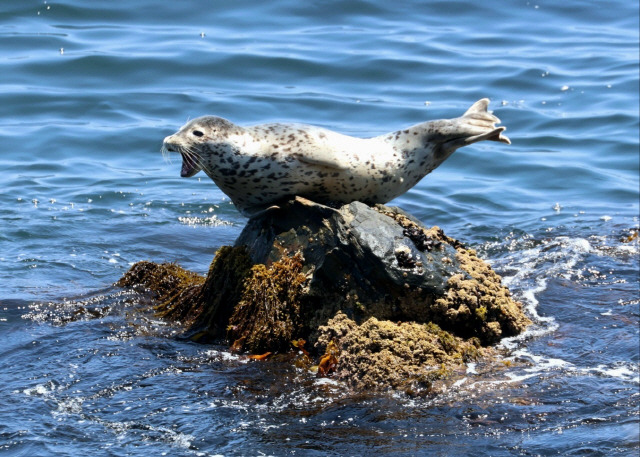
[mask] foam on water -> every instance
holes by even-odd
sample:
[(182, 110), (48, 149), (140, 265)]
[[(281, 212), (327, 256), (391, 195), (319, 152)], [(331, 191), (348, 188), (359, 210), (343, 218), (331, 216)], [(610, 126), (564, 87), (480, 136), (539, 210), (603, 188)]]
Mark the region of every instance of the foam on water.
[(181, 217), (177, 219), (184, 224), (190, 226), (204, 225), (205, 226), (219, 226), (224, 225), (233, 226), (235, 223), (228, 221), (219, 219), (218, 215), (210, 215), (212, 216), (202, 217), (193, 216), (191, 217)]
[[(520, 362), (525, 361), (533, 366), (523, 369), (526, 374), (506, 373), (506, 379), (491, 382), (521, 382), (538, 374), (557, 370), (583, 374), (594, 373), (636, 383), (638, 382), (638, 366), (630, 363), (612, 362), (609, 366), (601, 365), (595, 368), (576, 366), (572, 363), (562, 359), (534, 353), (526, 345), (527, 341), (553, 334), (561, 326), (553, 316), (541, 316), (538, 312), (539, 301), (537, 297), (547, 290), (548, 280), (556, 279), (572, 280), (576, 278), (584, 278), (583, 272), (586, 270), (597, 275), (597, 271), (588, 266), (587, 256), (592, 255), (612, 257), (626, 256), (628, 252), (638, 255), (638, 244), (610, 246), (609, 237), (597, 236), (590, 237), (599, 244), (595, 247), (585, 238), (561, 235), (542, 240), (533, 247), (526, 249), (514, 248), (513, 242), (510, 243), (510, 255), (501, 258), (499, 262), (494, 262), (494, 267), (514, 274), (507, 273), (503, 278), (505, 284), (518, 295), (525, 305), (526, 312), (535, 323), (520, 335), (502, 340), (499, 345), (510, 351), (509, 360)], [(524, 244), (531, 244), (531, 238), (526, 235), (520, 242)], [(602, 316), (612, 316), (612, 311), (608, 310)]]

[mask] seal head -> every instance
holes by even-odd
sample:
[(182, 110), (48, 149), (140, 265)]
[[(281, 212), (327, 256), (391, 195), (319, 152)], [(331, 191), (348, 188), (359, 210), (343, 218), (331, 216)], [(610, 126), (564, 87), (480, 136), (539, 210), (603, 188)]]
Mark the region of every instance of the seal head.
[(203, 170), (202, 153), (207, 151), (207, 145), (210, 143), (220, 143), (219, 138), (225, 138), (234, 127), (232, 123), (220, 117), (212, 116), (205, 116), (192, 121), (183, 126), (180, 130), (173, 135), (166, 137), (162, 148), (169, 152), (177, 152), (181, 154), (182, 160), (181, 177), (191, 177)]

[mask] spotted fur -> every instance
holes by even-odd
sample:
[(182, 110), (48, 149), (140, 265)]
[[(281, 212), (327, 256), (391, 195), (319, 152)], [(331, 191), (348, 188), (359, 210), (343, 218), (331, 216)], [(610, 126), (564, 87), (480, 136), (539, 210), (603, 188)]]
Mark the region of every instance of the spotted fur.
[(494, 127), (500, 120), (488, 111), (489, 99), (481, 99), (459, 118), (421, 123), (406, 129), (367, 139), (352, 137), (322, 128), (300, 124), (265, 124), (249, 127), (240, 127), (220, 117), (204, 116), (189, 122), (176, 133), (165, 138), (162, 150), (181, 153), (183, 161), (181, 176), (190, 177), (202, 170), (228, 195), (242, 214), (250, 216), (284, 199), (298, 195), (320, 203), (347, 203), (358, 200), (369, 204), (385, 203), (407, 191), (438, 166), (458, 148), (483, 140), (498, 141), (509, 144), (509, 139), (502, 134), (506, 127)]

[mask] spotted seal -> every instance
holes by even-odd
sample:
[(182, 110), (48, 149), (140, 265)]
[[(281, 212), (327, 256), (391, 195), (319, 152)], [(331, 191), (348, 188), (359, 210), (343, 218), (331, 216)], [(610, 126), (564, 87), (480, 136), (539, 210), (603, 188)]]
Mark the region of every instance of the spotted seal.
[(489, 100), (485, 98), (476, 102), (459, 118), (426, 122), (401, 130), (367, 139), (348, 136), (327, 129), (301, 124), (263, 124), (244, 128), (217, 116), (203, 116), (189, 122), (176, 133), (164, 138), (163, 151), (178, 152), (182, 157), (181, 177), (191, 177), (202, 169), (229, 198), (244, 216), (251, 216), (287, 198), (298, 195), (320, 203), (347, 203), (358, 200), (368, 204), (385, 203), (409, 190), (459, 148), (483, 140), (490, 140), (510, 144), (510, 140), (501, 133), (507, 128), (494, 126), (501, 121), (488, 110)]

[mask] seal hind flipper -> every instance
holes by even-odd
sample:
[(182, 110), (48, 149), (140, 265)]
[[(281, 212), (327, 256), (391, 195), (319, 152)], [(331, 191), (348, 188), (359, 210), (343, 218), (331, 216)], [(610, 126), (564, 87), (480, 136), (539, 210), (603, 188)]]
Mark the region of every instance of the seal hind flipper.
[(498, 141), (507, 144), (511, 144), (510, 139), (506, 136), (501, 134), (506, 130), (506, 127), (498, 127), (493, 130), (483, 134), (467, 137), (464, 142), (465, 146), (466, 145), (474, 143), (485, 140)]
[(490, 102), (490, 98), (482, 98), (474, 103), (463, 115), (462, 117), (464, 117), (475, 114), (485, 115), (487, 114), (494, 119), (494, 122), (498, 123), (500, 122), (497, 117), (493, 116), (491, 112), (488, 111), (488, 107)]
[(510, 140), (507, 136), (501, 134), (506, 130), (506, 127), (495, 127), (495, 124), (501, 123), (500, 119), (494, 115), (488, 109), (490, 100), (487, 98), (483, 98), (474, 103), (463, 115), (461, 118), (468, 126), (477, 127), (482, 130), (491, 129), (490, 131), (479, 133), (476, 135), (470, 136), (465, 139), (464, 144), (466, 145), (485, 140), (497, 141), (508, 144), (512, 144)]

